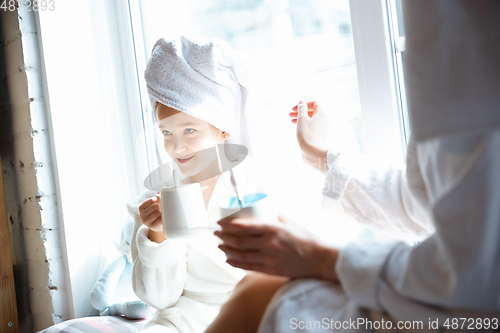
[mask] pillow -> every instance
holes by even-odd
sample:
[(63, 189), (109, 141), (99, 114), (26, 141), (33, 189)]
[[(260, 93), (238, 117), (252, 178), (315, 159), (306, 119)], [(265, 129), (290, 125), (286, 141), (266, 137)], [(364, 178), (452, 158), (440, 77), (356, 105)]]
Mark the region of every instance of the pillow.
[(139, 332), (144, 327), (148, 320), (149, 319), (136, 320), (132, 320), (119, 316), (98, 316), (94, 317), (84, 317), (70, 320), (57, 324), (37, 333), (60, 333), (65, 332), (69, 333), (104, 332), (108, 333), (109, 332), (126, 333)]

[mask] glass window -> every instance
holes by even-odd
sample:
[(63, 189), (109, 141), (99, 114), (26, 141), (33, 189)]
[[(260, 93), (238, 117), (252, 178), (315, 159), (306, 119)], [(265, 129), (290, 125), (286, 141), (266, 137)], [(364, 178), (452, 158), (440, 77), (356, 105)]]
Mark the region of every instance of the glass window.
[[(251, 106), (247, 113), (250, 126), (254, 157), (265, 170), (265, 175), (261, 182), (275, 197), (278, 209), (288, 212), (299, 221), (336, 221), (342, 224), (343, 235), (337, 240), (348, 241), (363, 229), (351, 222), (345, 223), (345, 215), (333, 217), (321, 208), (321, 191), (323, 176), (304, 164), (295, 139), (295, 128), (288, 115), (292, 107), (301, 100), (320, 100), (328, 112), (331, 125), (328, 140), (330, 146), (339, 149), (363, 151), (362, 123), (349, 6), (349, 0), (293, 0), (217, 1), (197, 0), (173, 2), (147, 0), (140, 2), (142, 29), (144, 33), (144, 48), (148, 58), (153, 45), (159, 38), (191, 33), (222, 38), (243, 55), (249, 68), (251, 87)], [(160, 150), (162, 160), (169, 158)], [(156, 147), (163, 147), (157, 141)]]
[(408, 143), (411, 129), (407, 104), (405, 80), (403, 69), (403, 65), (405, 46), (404, 29), (402, 12), (401, 7), (401, 0), (388, 0), (389, 22), (391, 37), (392, 38), (394, 63), (396, 76), (396, 84), (398, 103), (400, 113), (401, 125), (406, 143)]

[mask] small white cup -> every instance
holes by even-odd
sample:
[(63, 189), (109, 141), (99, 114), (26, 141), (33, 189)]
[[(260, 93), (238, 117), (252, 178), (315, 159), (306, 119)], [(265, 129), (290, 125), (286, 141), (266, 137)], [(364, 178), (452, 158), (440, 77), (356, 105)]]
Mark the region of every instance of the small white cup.
[(233, 217), (244, 218), (252, 218), (263, 221), (272, 222), (277, 220), (277, 213), (272, 209), (272, 205), (267, 194), (261, 193), (254, 193), (242, 197), (242, 206), (241, 208), (236, 197), (229, 197), (225, 198), (219, 202), (220, 212), (222, 218), (232, 215)]
[[(229, 197), (225, 198), (219, 202), (220, 213), (222, 218), (230, 216), (237, 218), (245, 218), (254, 219), (259, 222), (271, 224), (278, 223), (278, 219), (277, 214), (273, 207), (272, 203), (267, 194), (261, 193), (255, 193), (253, 194), (242, 196), (242, 208), (240, 208), (237, 197)], [(222, 240), (217, 237), (218, 244), (223, 244)], [(218, 229), (220, 231), (220, 225)]]
[(208, 223), (205, 205), (200, 185), (199, 183), (194, 183), (161, 189), (161, 209), (164, 235), (168, 239), (172, 239), (198, 236), (207, 232)]

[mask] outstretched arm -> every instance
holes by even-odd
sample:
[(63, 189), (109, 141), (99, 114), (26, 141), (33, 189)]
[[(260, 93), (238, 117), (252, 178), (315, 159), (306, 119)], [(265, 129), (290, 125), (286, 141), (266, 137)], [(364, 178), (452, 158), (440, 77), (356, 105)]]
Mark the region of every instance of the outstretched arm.
[[(407, 239), (423, 238), (432, 233), (433, 229), (429, 217), (415, 195), (411, 193), (407, 182), (405, 166), (401, 165), (396, 166), (384, 161), (355, 152), (336, 152), (326, 149), (324, 142), (328, 128), (326, 115), (320, 104), (316, 102), (307, 102), (294, 107), (290, 115), (293, 123), (297, 124), (296, 136), (305, 162), (326, 175), (323, 192), (324, 196), (324, 207), (334, 209), (341, 208), (348, 214), (367, 227), (388, 233), (394, 236)], [(418, 165), (412, 152), (408, 151), (408, 162), (407, 169), (416, 169)]]

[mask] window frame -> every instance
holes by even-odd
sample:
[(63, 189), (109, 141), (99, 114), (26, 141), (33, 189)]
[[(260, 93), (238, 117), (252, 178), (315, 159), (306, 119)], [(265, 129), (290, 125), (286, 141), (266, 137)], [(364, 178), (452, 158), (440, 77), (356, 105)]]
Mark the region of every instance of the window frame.
[[(366, 153), (384, 153), (394, 156), (403, 157), (405, 146), (402, 139), (402, 128), (396, 93), (396, 76), (393, 57), (394, 44), (390, 40), (387, 0), (349, 0), (361, 105)], [(140, 160), (147, 159), (150, 164), (156, 159), (157, 147), (140, 146), (140, 142), (134, 140), (153, 131), (144, 127), (145, 122), (138, 110), (146, 110), (150, 109), (143, 75), (150, 50), (146, 49), (143, 33), (142, 15), (139, 0), (128, 0), (101, 4), (102, 15), (108, 22), (109, 31), (96, 32), (96, 37), (102, 42), (110, 40), (109, 48), (116, 50), (112, 52), (115, 65), (111, 70), (116, 76), (116, 81), (120, 86), (115, 88), (120, 101), (117, 105), (126, 116), (118, 124), (125, 134), (123, 142), (124, 158), (127, 163), (127, 185), (131, 193), (139, 193), (141, 189), (143, 172)], [(74, 296), (74, 300), (79, 301), (83, 296)], [(94, 270), (99, 276), (103, 268)], [(104, 266), (105, 258), (98, 263)]]
[[(400, 84), (395, 57), (395, 53), (404, 51), (404, 37), (393, 39), (392, 34), (391, 14), (394, 9), (390, 7), (389, 0), (349, 0), (352, 30), (353, 35), (363, 128), (364, 144), (365, 152), (387, 158), (394, 161), (403, 161), (406, 154), (406, 140), (400, 93)], [(130, 39), (134, 48), (129, 52), (135, 53), (135, 62), (137, 89), (129, 94), (138, 96), (135, 104), (145, 110), (150, 108), (144, 103), (149, 103), (146, 91), (140, 87), (145, 87), (143, 75), (148, 55), (143, 34), (142, 14), (139, 0), (128, 0), (127, 2), (131, 31)], [(148, 163), (154, 165), (158, 153), (150, 147), (145, 147)], [(140, 133), (142, 129), (138, 127), (139, 122), (133, 121), (135, 125), (134, 133)], [(143, 123), (148, 123), (143, 119)]]
[(349, 0), (355, 52), (363, 126), (363, 130), (365, 142), (365, 151), (370, 154), (380, 155), (393, 160), (403, 160), (406, 153), (406, 140), (404, 140), (404, 132), (403, 121), (398, 100), (398, 83), (394, 57), (395, 44), (392, 39), (389, 21), (389, 7), (386, 0)]

